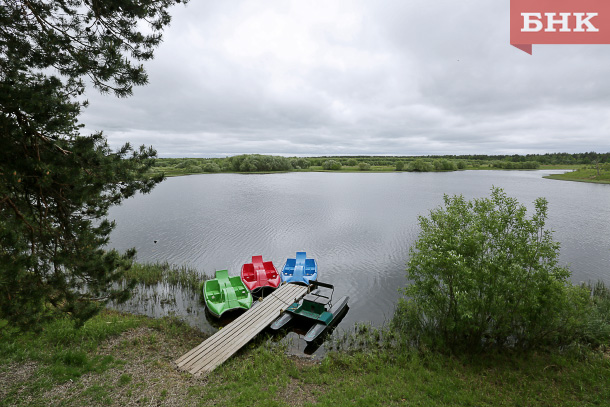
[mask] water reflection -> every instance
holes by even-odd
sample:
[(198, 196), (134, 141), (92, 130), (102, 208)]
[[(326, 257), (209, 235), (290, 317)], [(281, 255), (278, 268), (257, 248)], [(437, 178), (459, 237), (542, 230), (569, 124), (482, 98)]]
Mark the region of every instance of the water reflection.
[(110, 307), (120, 311), (150, 316), (156, 318), (160, 318), (168, 316), (175, 316), (203, 332), (208, 334), (212, 334), (216, 332), (218, 327), (211, 324), (206, 316), (207, 310), (201, 301), (201, 297), (199, 293), (189, 289), (163, 283), (149, 286), (141, 285), (136, 286), (130, 299), (124, 303), (119, 305), (111, 303)]

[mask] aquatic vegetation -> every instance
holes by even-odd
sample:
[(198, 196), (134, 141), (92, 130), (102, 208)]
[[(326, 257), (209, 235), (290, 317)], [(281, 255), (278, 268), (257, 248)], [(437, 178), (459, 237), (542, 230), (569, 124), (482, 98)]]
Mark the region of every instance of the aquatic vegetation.
[(158, 262), (156, 263), (134, 263), (132, 267), (125, 273), (125, 280), (134, 280), (138, 283), (150, 286), (160, 283), (166, 283), (172, 286), (178, 286), (190, 289), (194, 291), (198, 290), (202, 281), (212, 278), (192, 267), (182, 265), (182, 266), (171, 265), (167, 262)]

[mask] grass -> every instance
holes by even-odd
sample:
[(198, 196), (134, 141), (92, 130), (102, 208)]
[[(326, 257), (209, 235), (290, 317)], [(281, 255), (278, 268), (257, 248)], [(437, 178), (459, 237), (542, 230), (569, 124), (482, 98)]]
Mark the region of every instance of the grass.
[(606, 170), (602, 170), (598, 176), (597, 170), (593, 168), (586, 168), (584, 167), (577, 170), (571, 172), (567, 172), (563, 174), (553, 174), (544, 177), (550, 179), (573, 181), (579, 182), (602, 183), (606, 184), (610, 183), (610, 171)]
[(134, 405), (223, 406), (247, 405), (252, 406), (406, 406), (602, 406), (610, 399), (610, 354), (607, 349), (610, 323), (610, 289), (600, 283), (588, 287), (592, 292), (593, 311), (585, 324), (587, 337), (580, 341), (589, 345), (572, 345), (558, 349), (521, 353), (508, 350), (500, 353), (453, 355), (405, 346), (406, 340), (399, 334), (385, 327), (377, 328), (360, 322), (348, 331), (335, 330), (326, 347), (330, 351), (322, 361), (286, 355), (286, 346), (276, 338), (260, 336), (209, 375), (197, 378), (176, 369), (172, 362), (205, 339), (204, 335), (174, 318), (154, 319), (106, 310), (77, 329), (65, 318), (43, 325), (39, 332), (18, 332), (0, 320), (0, 406), (111, 406)]
[(125, 279), (135, 279), (137, 283), (147, 286), (152, 286), (162, 282), (169, 284), (171, 286), (177, 286), (197, 291), (201, 282), (213, 277), (201, 273), (196, 269), (186, 266), (180, 266), (170, 265), (168, 262), (158, 263), (134, 263), (130, 269), (125, 274)]
[[(111, 312), (105, 312), (88, 322), (83, 329), (77, 330), (60, 321), (50, 324), (38, 335), (4, 332), (0, 345), (0, 406), (52, 405), (73, 406), (109, 405), (252, 406), (335, 406), (339, 405), (376, 406), (420, 405), (425, 406), (522, 406), (587, 406), (604, 405), (610, 397), (610, 359), (607, 354), (580, 348), (570, 348), (560, 352), (511, 353), (457, 357), (396, 346), (331, 352), (322, 361), (287, 356), (283, 347), (266, 338), (256, 340), (207, 377), (195, 378), (174, 368), (172, 362), (202, 340), (202, 335), (173, 319), (156, 320)], [(355, 334), (367, 328), (355, 328)]]
[[(168, 367), (175, 353), (185, 352), (203, 339), (202, 335), (174, 319), (154, 319), (109, 311), (105, 311), (87, 322), (81, 329), (77, 329), (67, 320), (58, 320), (44, 326), (40, 333), (21, 333), (14, 330), (4, 329), (0, 338), (0, 391), (0, 406), (31, 405), (52, 405), (59, 401), (64, 405), (113, 405), (117, 398), (116, 394), (121, 394), (120, 398), (143, 393), (133, 390), (139, 386), (146, 390), (149, 384), (142, 384), (148, 370), (153, 369), (155, 365)], [(135, 371), (129, 363), (134, 363), (139, 370)]]

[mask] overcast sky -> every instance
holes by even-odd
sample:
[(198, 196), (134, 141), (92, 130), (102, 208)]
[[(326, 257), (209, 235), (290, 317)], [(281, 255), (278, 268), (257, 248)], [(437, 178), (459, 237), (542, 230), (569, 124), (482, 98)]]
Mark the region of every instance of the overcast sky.
[(173, 19), (153, 60), (145, 65), (151, 83), (135, 89), (133, 97), (120, 99), (88, 89), (89, 106), (80, 118), (88, 132), (101, 129), (115, 149), (125, 142), (155, 146), (160, 157), (207, 157), (251, 153), (287, 155), (374, 155), (485, 154), (610, 151), (610, 45), (533, 45), (533, 56), (509, 45), (509, 1), (469, 0), (399, 0), (393, 1), (337, 0), (307, 0), (215, 1), (193, 0), (185, 7), (179, 6), (170, 9)]

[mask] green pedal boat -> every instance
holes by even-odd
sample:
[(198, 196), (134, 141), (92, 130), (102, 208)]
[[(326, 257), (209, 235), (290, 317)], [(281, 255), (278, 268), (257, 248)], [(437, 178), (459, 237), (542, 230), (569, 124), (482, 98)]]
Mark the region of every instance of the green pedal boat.
[[(272, 330), (279, 330), (297, 318), (311, 320), (313, 324), (306, 334), (304, 338), (307, 343), (312, 343), (317, 339), (338, 320), (343, 313), (347, 311), (349, 297), (345, 296), (333, 303), (332, 296), (334, 289), (333, 285), (316, 281), (312, 281), (310, 286), (316, 288), (308, 294), (304, 296), (301, 302), (296, 302), (289, 306), (270, 326)], [(321, 287), (328, 289), (323, 291), (318, 288)]]
[(239, 309), (248, 310), (252, 305), (253, 299), (251, 294), (242, 281), (240, 276), (228, 277), (228, 270), (220, 270), (216, 272), (216, 278), (206, 281), (203, 288), (203, 292), (205, 303), (210, 313), (216, 317), (220, 317), (225, 312), (230, 310)]

